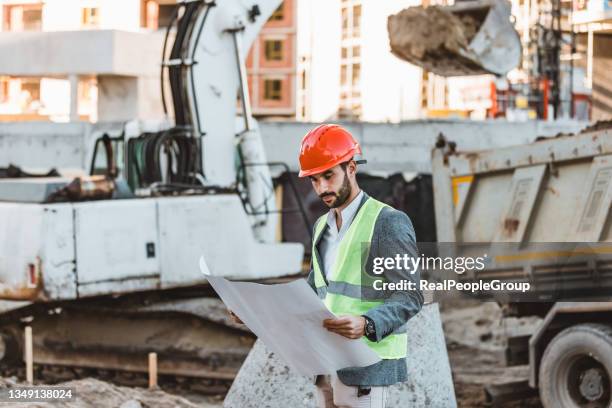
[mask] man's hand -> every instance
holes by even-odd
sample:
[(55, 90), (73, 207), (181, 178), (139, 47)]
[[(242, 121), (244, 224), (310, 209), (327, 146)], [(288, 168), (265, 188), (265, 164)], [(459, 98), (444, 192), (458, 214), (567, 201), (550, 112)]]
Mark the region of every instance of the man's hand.
[(228, 312), (232, 321), (237, 324), (244, 324), (243, 322), (233, 311), (229, 310), (228, 311)]
[(366, 322), (364, 316), (354, 316), (346, 315), (348, 316), (343, 316), (333, 319), (325, 319), (323, 322), (323, 326), (328, 329), (328, 330), (341, 335), (350, 339), (356, 339), (360, 338), (364, 335)]

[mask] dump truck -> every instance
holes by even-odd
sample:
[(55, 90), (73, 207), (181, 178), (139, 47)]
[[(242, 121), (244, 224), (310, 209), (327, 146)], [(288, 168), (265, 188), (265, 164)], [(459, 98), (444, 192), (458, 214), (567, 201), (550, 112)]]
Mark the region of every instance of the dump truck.
[(468, 253), (478, 247), (492, 259), (483, 270), (470, 270), (458, 278), (462, 281), (530, 282), (531, 290), (523, 296), (482, 291), (473, 295), (488, 300), (495, 300), (502, 306), (505, 316), (540, 316), (544, 320), (531, 335), (508, 338), (506, 360), (508, 365), (529, 365), (528, 385), (533, 390), (537, 389), (544, 407), (610, 407), (612, 403), (612, 217), (610, 210), (612, 195), (612, 122), (596, 124), (576, 134), (541, 139), (529, 144), (489, 150), (462, 152), (442, 134), (432, 152), (433, 184), (438, 243), (449, 243), (443, 250), (455, 256)]

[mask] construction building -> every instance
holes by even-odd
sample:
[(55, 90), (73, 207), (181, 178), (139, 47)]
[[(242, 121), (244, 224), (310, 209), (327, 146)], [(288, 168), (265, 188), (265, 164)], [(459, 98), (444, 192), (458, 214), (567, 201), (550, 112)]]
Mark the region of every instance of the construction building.
[[(111, 121), (137, 117), (145, 119), (163, 116), (158, 80), (163, 36), (177, 5), (175, 0), (129, 0), (121, 2), (94, 0), (85, 2), (57, 0), (41, 1), (0, 0), (1, 44), (4, 53), (25, 56), (3, 61), (0, 67), (0, 116), (3, 120)], [(247, 67), (253, 114), (257, 117), (319, 121), (342, 118), (395, 122), (420, 116), (419, 94), (421, 69), (402, 62), (389, 53), (386, 26), (387, 16), (416, 2), (348, 0), (309, 1), (285, 0), (262, 29), (249, 54)], [(125, 55), (131, 62), (120, 68), (106, 58), (84, 57), (88, 51), (107, 51), (108, 55)], [(35, 64), (20, 51), (27, 40), (28, 47), (37, 60)], [(82, 46), (61, 47), (74, 42), (73, 37), (88, 38)], [(69, 62), (80, 60), (85, 65), (78, 69)], [(381, 70), (390, 74), (383, 76), (378, 74)]]
[[(297, 91), (307, 103), (301, 105), (311, 107), (303, 112), (297, 118), (309, 121), (320, 121), (332, 119), (355, 119), (377, 122), (396, 122), (407, 119), (420, 117), (419, 95), (421, 69), (401, 61), (389, 53), (389, 44), (387, 32), (387, 17), (403, 8), (419, 4), (415, 1), (332, 0), (326, 1), (301, 2), (299, 28), (299, 74), (301, 87)], [(326, 30), (317, 29), (320, 25)]]
[(574, 10), (572, 17), (572, 23), (577, 39), (577, 46), (584, 56), (580, 61), (580, 65), (585, 73), (584, 83), (586, 88), (591, 91), (591, 100), (586, 104), (590, 112), (591, 119), (596, 120), (609, 119), (612, 115), (612, 35), (612, 5), (609, 1), (599, 0), (597, 1), (579, 1), (573, 2)]
[(162, 2), (131, 0), (119, 2), (96, 0), (91, 1), (65, 0), (31, 1), (1, 0), (0, 5), (0, 47), (4, 55), (13, 55), (12, 59), (4, 58), (0, 64), (0, 120), (106, 121), (123, 120), (135, 117), (144, 119), (160, 117), (162, 113), (160, 104), (159, 75), (161, 56), (162, 32), (157, 30), (168, 18), (168, 7)]
[(296, 8), (296, 0), (285, 0), (272, 15), (261, 31), (257, 39), (253, 44), (246, 62), (253, 115), (260, 116), (275, 116), (295, 119), (297, 106), (296, 95), (296, 75), (297, 69), (296, 46), (297, 17)]
[[(263, 27), (249, 54), (247, 68), (253, 114), (257, 117), (317, 121), (351, 119), (375, 122), (396, 122), (409, 119), (450, 117), (480, 119), (501, 117), (511, 120), (563, 118), (598, 119), (609, 117), (611, 103), (608, 74), (612, 57), (608, 36), (612, 22), (610, 6), (604, 0), (575, 2), (557, 0), (540, 3), (518, 0), (510, 2), (523, 49), (522, 65), (503, 78), (487, 75), (444, 78), (400, 60), (388, 52), (387, 17), (403, 8), (421, 4), (418, 0), (396, 2), (365, 0), (285, 0)], [(176, 8), (176, 0), (127, 0), (120, 3), (104, 0), (52, 0), (46, 1), (0, 0), (0, 46), (5, 54), (25, 56), (3, 60), (0, 64), (0, 120), (107, 121), (138, 117), (144, 119), (163, 117), (158, 79), (163, 36)], [(113, 56), (127, 55), (124, 66), (111, 62)], [(85, 39), (82, 46), (67, 46), (75, 36)], [(25, 44), (38, 63), (34, 64), (22, 49)], [(71, 61), (81, 61), (79, 69)]]

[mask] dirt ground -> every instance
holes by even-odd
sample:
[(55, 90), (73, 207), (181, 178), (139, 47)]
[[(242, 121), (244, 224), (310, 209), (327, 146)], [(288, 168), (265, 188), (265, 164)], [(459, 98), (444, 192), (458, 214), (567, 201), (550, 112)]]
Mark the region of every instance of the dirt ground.
[[(472, 408), (487, 407), (484, 386), (488, 384), (499, 384), (528, 378), (528, 370), (526, 366), (508, 367), (504, 366), (504, 350), (506, 337), (530, 333), (540, 321), (538, 318), (502, 318), (500, 309), (497, 304), (490, 302), (484, 303), (468, 300), (453, 300), (440, 302), (442, 319), (453, 377), (458, 407)], [(527, 400), (504, 404), (503, 408), (532, 408), (541, 407), (538, 397)]]
[[(180, 396), (170, 394), (161, 390), (149, 390), (145, 388), (119, 386), (92, 378), (88, 378), (57, 384), (55, 386), (70, 387), (75, 389), (75, 399), (71, 401), (61, 402), (35, 403), (31, 402), (27, 403), (0, 403), (0, 407), (57, 408), (95, 408), (106, 407), (131, 408), (221, 408), (221, 399), (213, 397), (194, 396), (190, 399)], [(24, 386), (15, 378), (0, 379), (0, 388), (14, 387), (19, 385)]]
[[(484, 390), (484, 386), (488, 384), (508, 382), (528, 378), (527, 366), (505, 368), (503, 355), (506, 338), (511, 335), (529, 334), (540, 321), (536, 318), (510, 318), (502, 319), (500, 308), (494, 303), (483, 303), (470, 300), (440, 300), (441, 314), (454, 381), (458, 407), (465, 408), (474, 408), (487, 407)], [(151, 391), (144, 388), (121, 386), (91, 378), (87, 378), (62, 383), (62, 385), (76, 388), (78, 397), (75, 401), (63, 403), (32, 403), (26, 404), (0, 403), (0, 406), (23, 407), (94, 407), (111, 406), (123, 408), (173, 407), (186, 408), (196, 407), (213, 408), (221, 408), (223, 396), (206, 396), (195, 393), (176, 395), (172, 391), (166, 392), (161, 390)], [(538, 398), (503, 405), (504, 408), (530, 408), (541, 407)], [(18, 384), (16, 377), (0, 379), (0, 389)]]

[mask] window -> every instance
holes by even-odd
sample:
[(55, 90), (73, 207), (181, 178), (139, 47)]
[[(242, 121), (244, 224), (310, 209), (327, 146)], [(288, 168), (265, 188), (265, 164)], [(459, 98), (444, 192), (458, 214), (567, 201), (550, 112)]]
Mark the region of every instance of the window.
[(278, 7), (269, 18), (269, 21), (282, 21), (284, 18), (284, 3), (281, 3)]
[(35, 78), (21, 79), (21, 92), (27, 92), (31, 100), (35, 101), (40, 99), (40, 79)]
[(143, 0), (141, 4), (142, 9), (141, 16), (141, 26), (148, 29), (154, 30), (158, 29), (159, 15), (159, 5), (156, 1), (152, 0), (145, 1)]
[(80, 81), (79, 82), (78, 91), (78, 95), (79, 101), (88, 101), (92, 99), (94, 95), (97, 90), (97, 84), (95, 79), (85, 79)]
[(342, 28), (343, 30), (347, 30), (348, 28), (348, 9), (344, 7), (343, 9), (342, 7)]
[(86, 27), (95, 27), (99, 25), (99, 9), (94, 7), (86, 7), (82, 9), (82, 25)]
[(42, 28), (42, 4), (33, 4), (29, 5), (12, 5), (4, 7), (4, 26), (6, 31), (40, 31)]
[(348, 48), (346, 47), (342, 47), (341, 50), (341, 57), (343, 58), (347, 58), (348, 56)]
[(282, 80), (278, 79), (265, 79), (264, 82), (264, 100), (280, 101), (282, 98)]
[[(173, 19), (172, 18), (177, 10), (177, 0), (140, 0), (141, 6), (141, 14), (140, 18), (141, 22), (141, 27), (153, 30), (165, 30), (171, 23)], [(179, 9), (176, 17), (179, 18), (182, 16), (182, 9)]]
[(353, 55), (351, 56), (356, 57), (360, 57), (360, 47), (358, 46), (354, 46), (352, 52), (353, 50)]
[(178, 6), (175, 4), (159, 4), (158, 13), (158, 21), (157, 26), (160, 28), (167, 28), (172, 21), (172, 17), (174, 14), (175, 10)]
[(283, 61), (283, 44), (282, 40), (266, 40), (264, 44), (265, 44), (265, 59), (271, 61)]
[(353, 35), (357, 37), (360, 33), (361, 13), (361, 5), (357, 5), (353, 6)]
[(359, 85), (360, 77), (360, 64), (353, 64), (352, 69), (352, 85), (355, 86)]
[(20, 86), (21, 90), (20, 92), (19, 99), (20, 105), (23, 111), (36, 111), (39, 105), (40, 97), (40, 79), (36, 78), (22, 78), (20, 81)]
[(23, 6), (23, 25), (25, 31), (40, 31), (42, 27), (42, 5), (38, 6)]
[(0, 103), (4, 103), (8, 102), (9, 96), (9, 77), (0, 77)]
[(347, 65), (343, 65), (345, 64), (341, 65), (341, 76), (340, 81), (341, 79), (341, 85), (346, 85), (348, 81), (347, 69)]

